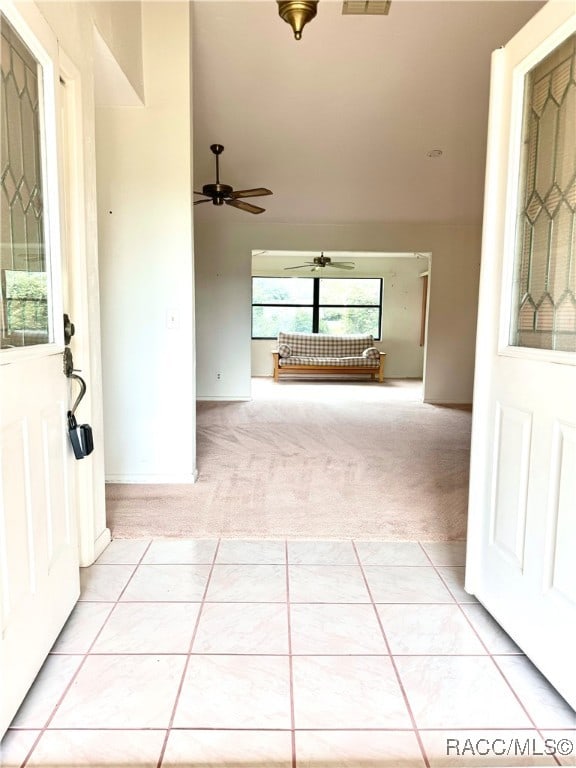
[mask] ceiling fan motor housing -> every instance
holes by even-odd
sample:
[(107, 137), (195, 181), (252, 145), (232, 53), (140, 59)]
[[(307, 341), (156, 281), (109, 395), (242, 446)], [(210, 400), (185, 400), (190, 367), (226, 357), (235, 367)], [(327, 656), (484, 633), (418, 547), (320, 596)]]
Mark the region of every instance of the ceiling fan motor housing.
[(220, 183), (209, 184), (203, 185), (202, 190), (204, 194), (212, 198), (213, 205), (223, 205), (225, 198), (231, 195), (233, 191), (233, 187), (229, 185)]

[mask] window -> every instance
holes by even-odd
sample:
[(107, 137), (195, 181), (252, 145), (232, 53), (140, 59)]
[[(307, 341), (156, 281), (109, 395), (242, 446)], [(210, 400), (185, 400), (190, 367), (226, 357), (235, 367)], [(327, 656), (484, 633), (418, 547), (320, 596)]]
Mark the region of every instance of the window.
[(252, 277), (252, 339), (275, 339), (279, 331), (294, 332), (323, 333), (331, 335), (348, 334), (372, 334), (375, 339), (380, 339), (382, 308), (382, 278), (330, 278)]
[(526, 80), (526, 106), (523, 121), (523, 154), (516, 238), (516, 258), (514, 288), (515, 305), (509, 342), (511, 346), (576, 352), (576, 255), (572, 244), (576, 227), (574, 168), (576, 145), (575, 121), (576, 113), (576, 85), (573, 72), (576, 65), (576, 35), (572, 35), (528, 73)]
[(42, 67), (5, 17), (0, 13), (1, 66), (0, 93), (0, 188), (0, 349), (48, 343), (53, 339), (49, 312), (48, 289), (50, 279), (44, 232), (44, 185), (42, 121)]
[(21, 270), (0, 270), (0, 294), (3, 298), (3, 320), (2, 324), (6, 334), (15, 346), (28, 345), (48, 342), (48, 317), (47, 276), (46, 272), (36, 272)]

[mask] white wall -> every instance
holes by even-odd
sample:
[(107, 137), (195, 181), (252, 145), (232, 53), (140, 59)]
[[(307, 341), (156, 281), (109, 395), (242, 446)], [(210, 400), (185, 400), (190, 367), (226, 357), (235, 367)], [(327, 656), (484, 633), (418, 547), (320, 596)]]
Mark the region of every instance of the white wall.
[[(421, 311), (422, 307), (422, 280), (419, 276), (428, 266), (427, 258), (393, 257), (378, 258), (357, 256), (346, 254), (346, 259), (355, 261), (355, 271), (336, 276), (361, 278), (366, 277), (381, 277), (383, 283), (382, 340), (375, 342), (375, 346), (386, 353), (385, 374), (387, 378), (421, 378), (423, 373), (424, 348), (420, 346)], [(251, 376), (272, 376), (273, 370), (271, 350), (276, 347), (276, 342), (268, 340), (251, 340)], [(289, 261), (264, 254), (253, 257), (252, 274), (260, 276), (296, 276), (296, 272), (286, 273), (283, 268)], [(297, 276), (310, 277), (309, 273), (303, 270)], [(334, 271), (326, 270), (326, 276), (335, 276)]]
[(192, 482), (195, 475), (195, 405), (191, 150), (190, 17), (188, 4), (176, 2), (143, 3), (142, 20), (145, 108), (109, 108), (97, 110), (98, 190), (106, 458), (106, 479), (118, 482)]
[[(251, 250), (351, 250), (389, 252), (432, 252), (432, 273), (430, 282), (429, 333), (425, 374), (427, 401), (434, 402), (471, 403), (472, 395), (481, 231), (480, 224), (437, 224), (417, 223), (325, 226), (300, 226), (243, 221), (249, 215), (232, 209), (215, 207), (209, 212), (210, 222), (197, 222), (196, 231), (197, 394), (201, 398), (232, 399), (250, 397)], [(223, 377), (218, 381), (215, 374), (220, 371)]]

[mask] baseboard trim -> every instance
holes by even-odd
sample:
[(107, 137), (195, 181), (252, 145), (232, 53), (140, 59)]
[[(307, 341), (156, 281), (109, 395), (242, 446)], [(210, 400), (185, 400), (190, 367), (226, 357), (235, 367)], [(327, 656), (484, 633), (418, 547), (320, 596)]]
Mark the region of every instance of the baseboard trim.
[(241, 396), (243, 397), (235, 396), (197, 396), (195, 401), (199, 402), (210, 401), (247, 402), (253, 399), (249, 396)]
[(94, 561), (98, 558), (106, 548), (111, 541), (112, 538), (110, 528), (105, 528), (95, 541), (94, 546)]
[(107, 526), (97, 537), (95, 540), (91, 540), (87, 545), (79, 546), (79, 565), (81, 568), (90, 566), (96, 561), (112, 540), (111, 531)]
[(149, 485), (153, 484), (178, 485), (194, 484), (198, 478), (198, 471), (196, 468), (192, 474), (180, 475), (107, 475), (105, 480), (106, 484), (136, 484)]
[(447, 401), (428, 399), (423, 400), (424, 404), (428, 404), (451, 408), (459, 408), (464, 409), (471, 410), (473, 405), (471, 402), (456, 402), (452, 401), (448, 402)]

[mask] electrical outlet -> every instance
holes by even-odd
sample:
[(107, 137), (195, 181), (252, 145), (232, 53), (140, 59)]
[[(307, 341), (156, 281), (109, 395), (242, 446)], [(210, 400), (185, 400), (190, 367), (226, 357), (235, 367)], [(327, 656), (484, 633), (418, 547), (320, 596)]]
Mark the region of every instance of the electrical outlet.
[(216, 378), (218, 379), (216, 380), (221, 380), (221, 373), (217, 373)]

